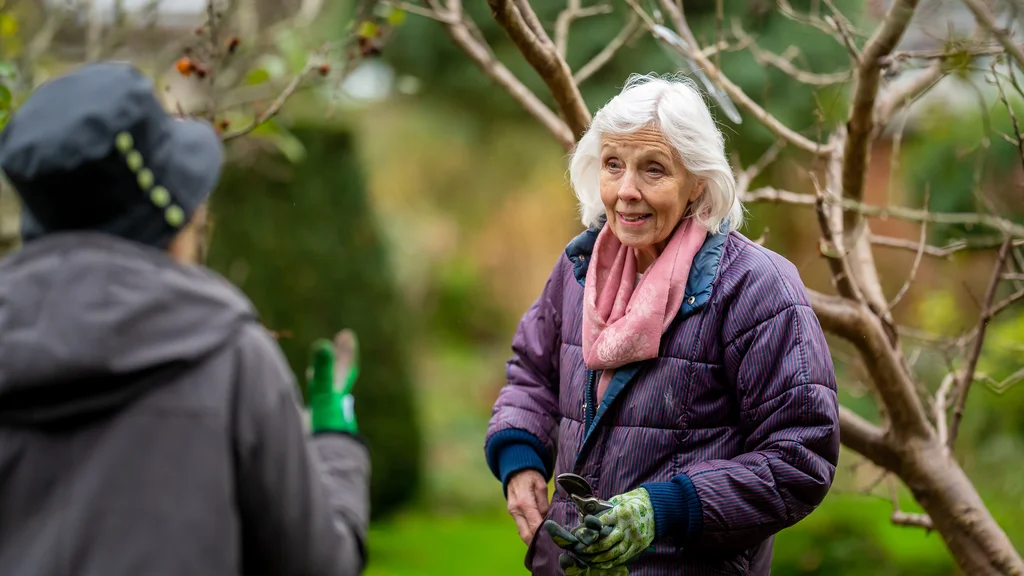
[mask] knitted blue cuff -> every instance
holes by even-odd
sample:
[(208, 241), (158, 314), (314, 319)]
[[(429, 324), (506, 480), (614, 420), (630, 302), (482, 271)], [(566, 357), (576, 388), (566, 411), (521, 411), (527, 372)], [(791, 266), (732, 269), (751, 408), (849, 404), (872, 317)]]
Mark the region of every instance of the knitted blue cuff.
[(659, 540), (667, 539), (687, 541), (699, 535), (702, 529), (702, 516), (701, 503), (691, 480), (683, 473), (666, 482), (654, 482), (641, 485), (649, 493), (654, 513), (656, 531), (655, 538)]

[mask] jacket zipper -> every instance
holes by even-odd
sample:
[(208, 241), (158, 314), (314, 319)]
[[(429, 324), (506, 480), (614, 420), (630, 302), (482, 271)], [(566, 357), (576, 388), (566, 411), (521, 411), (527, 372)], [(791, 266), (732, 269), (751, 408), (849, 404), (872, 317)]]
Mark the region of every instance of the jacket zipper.
[(593, 423), (596, 412), (595, 400), (596, 394), (596, 371), (588, 370), (587, 387), (585, 393), (585, 433), (589, 433), (591, 427)]

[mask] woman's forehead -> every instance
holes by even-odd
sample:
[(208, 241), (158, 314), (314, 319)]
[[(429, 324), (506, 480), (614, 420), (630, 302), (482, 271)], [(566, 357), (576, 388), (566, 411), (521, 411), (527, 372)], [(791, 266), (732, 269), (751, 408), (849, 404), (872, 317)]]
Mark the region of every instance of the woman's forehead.
[(627, 133), (603, 133), (601, 139), (602, 147), (613, 148), (626, 148), (655, 149), (670, 156), (674, 156), (674, 149), (665, 137), (662, 131), (657, 126), (645, 126), (633, 132)]

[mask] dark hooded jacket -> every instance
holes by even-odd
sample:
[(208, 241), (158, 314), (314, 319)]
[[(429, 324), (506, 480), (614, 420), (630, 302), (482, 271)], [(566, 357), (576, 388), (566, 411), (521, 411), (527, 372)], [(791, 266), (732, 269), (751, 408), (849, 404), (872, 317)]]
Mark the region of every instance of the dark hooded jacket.
[(0, 263), (0, 574), (15, 576), (117, 576), (344, 575), (360, 573), (364, 562), (369, 460), (364, 444), (348, 435), (306, 435), (294, 379), (274, 339), (261, 327), (248, 300), (224, 280), (203, 268), (179, 266), (163, 252), (105, 235), (74, 232), (35, 241)]

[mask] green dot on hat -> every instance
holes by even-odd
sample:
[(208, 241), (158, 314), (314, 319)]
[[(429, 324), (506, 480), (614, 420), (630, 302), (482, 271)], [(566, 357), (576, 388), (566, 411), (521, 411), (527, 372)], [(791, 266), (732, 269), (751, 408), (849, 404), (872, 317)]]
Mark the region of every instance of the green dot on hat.
[(166, 209), (165, 213), (165, 217), (168, 223), (175, 228), (179, 227), (184, 223), (185, 217), (184, 211), (180, 207), (175, 205)]
[(126, 161), (130, 169), (134, 172), (138, 171), (143, 165), (143, 159), (141, 153), (136, 150), (132, 150), (127, 153)]
[(149, 169), (142, 169), (138, 174), (138, 184), (143, 190), (147, 190), (153, 186), (154, 181), (154, 177), (152, 173)]
[(150, 199), (156, 206), (162, 208), (167, 207), (171, 199), (169, 191), (164, 186), (155, 186), (150, 193)]
[(119, 132), (116, 137), (116, 146), (121, 153), (126, 153), (131, 150), (134, 144), (133, 138), (129, 132)]

